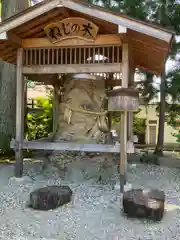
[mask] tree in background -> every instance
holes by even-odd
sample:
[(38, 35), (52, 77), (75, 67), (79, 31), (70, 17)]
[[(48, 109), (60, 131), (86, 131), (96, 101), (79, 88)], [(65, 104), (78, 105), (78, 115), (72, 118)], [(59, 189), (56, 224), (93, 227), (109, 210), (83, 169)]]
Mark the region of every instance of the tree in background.
[[(129, 16), (134, 17), (138, 19), (151, 21), (153, 23), (160, 24), (161, 26), (175, 30), (178, 36), (180, 32), (180, 4), (175, 0), (148, 0), (144, 1), (140, 0), (120, 0), (108, 1), (104, 0), (103, 3), (107, 8), (107, 2), (109, 3), (108, 7), (115, 11), (121, 12), (126, 14)], [(179, 69), (172, 70), (169, 77), (167, 74), (166, 76), (165, 67), (161, 75), (160, 94), (161, 102), (160, 100), (159, 117), (159, 125), (158, 138), (157, 145), (155, 150), (155, 154), (161, 155), (163, 154), (164, 134), (164, 128), (166, 105), (166, 97), (168, 92), (175, 98), (177, 98), (179, 93), (177, 90), (177, 86)], [(153, 86), (153, 75), (149, 73), (145, 73), (145, 80), (141, 84), (142, 94), (146, 104), (151, 100), (152, 100), (157, 93), (157, 90)], [(176, 55), (180, 52), (180, 43), (174, 42), (173, 45), (170, 56), (171, 58), (175, 59)], [(169, 80), (169, 84), (167, 84), (167, 80)], [(168, 91), (168, 86), (170, 88)]]
[[(15, 136), (15, 124), (16, 120), (15, 116), (16, 116), (15, 112), (16, 106), (16, 69), (14, 65), (6, 63), (1, 61), (0, 64), (0, 151), (4, 152), (8, 152), (10, 150), (9, 145), (11, 138)], [(1, 0), (2, 7), (1, 11), (1, 15), (2, 21), (21, 11), (22, 11), (28, 7), (28, 0)]]
[[(104, 6), (115, 11), (121, 12), (133, 17), (143, 20), (149, 19), (152, 22), (161, 24), (165, 27), (169, 27), (174, 29), (178, 36), (180, 31), (180, 4), (174, 0), (144, 0), (146, 1), (138, 0), (101, 0)], [(0, 149), (6, 149), (9, 144), (9, 140), (14, 136), (15, 132), (15, 90), (16, 88), (15, 83), (15, 67), (9, 64), (0, 62), (0, 67), (0, 130)], [(179, 92), (177, 87), (178, 83), (179, 69), (177, 68), (167, 75), (163, 71), (161, 85), (161, 99), (160, 112), (158, 141), (155, 153), (162, 154), (163, 141), (164, 135), (164, 121), (165, 103), (166, 95), (170, 94), (174, 99), (179, 97)], [(16, 13), (28, 7), (29, 0), (2, 0), (2, 18), (3, 20)], [(150, 101), (158, 91), (153, 86), (153, 75), (145, 72), (145, 81), (141, 84), (142, 90), (142, 94), (146, 102)], [(180, 52), (180, 44), (174, 43), (171, 53), (171, 58), (175, 58), (176, 54)], [(39, 2), (42, 0), (32, 0), (33, 5)], [(98, 0), (89, 0), (90, 3), (98, 3)], [(168, 108), (169, 112), (170, 108)]]
[[(150, 2), (152, 11), (152, 13), (151, 17), (153, 22), (158, 23), (164, 27), (174, 29), (179, 36), (180, 18), (178, 15), (179, 10), (179, 5), (176, 0), (160, 0), (156, 1), (152, 1)], [(165, 65), (161, 75), (160, 94), (160, 101), (159, 118), (159, 122), (158, 139), (155, 151), (155, 154), (159, 155), (163, 155), (164, 133), (165, 114), (166, 110), (166, 102), (168, 90), (168, 86), (167, 82), (168, 80), (168, 76), (166, 73)], [(176, 56), (179, 50), (179, 44), (178, 44), (174, 41), (172, 50), (170, 56), (171, 58), (175, 59)], [(173, 78), (176, 79), (176, 75), (174, 74), (174, 70), (169, 74), (175, 76), (170, 79), (169, 77), (170, 82), (171, 80), (171, 85), (174, 84), (172, 81)], [(169, 91), (171, 92), (173, 97), (173, 95), (177, 97), (177, 95), (176, 91), (172, 92), (173, 91)]]

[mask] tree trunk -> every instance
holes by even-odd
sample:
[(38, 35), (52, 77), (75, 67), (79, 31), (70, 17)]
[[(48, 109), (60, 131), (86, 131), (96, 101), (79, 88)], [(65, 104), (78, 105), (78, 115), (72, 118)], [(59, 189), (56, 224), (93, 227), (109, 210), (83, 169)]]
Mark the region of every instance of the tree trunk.
[(158, 137), (156, 148), (154, 153), (159, 156), (163, 156), (163, 152), (164, 138), (164, 132), (165, 116), (166, 104), (165, 100), (166, 96), (166, 79), (165, 66), (161, 75), (160, 93), (160, 102), (159, 119)]
[[(11, 138), (15, 136), (15, 120), (16, 120), (15, 116), (16, 112), (15, 113), (16, 105), (16, 69), (14, 65), (6, 63), (1, 61), (0, 64), (0, 119), (0, 150), (7, 153), (10, 150), (9, 145)], [(25, 9), (28, 7), (28, 0), (2, 0), (2, 21), (12, 16), (12, 15), (16, 14)]]
[(64, 83), (64, 93), (63, 100), (60, 104), (58, 127), (55, 137), (55, 141), (69, 141), (83, 143), (97, 143), (101, 141), (102, 137), (102, 132), (108, 131), (108, 128), (106, 119), (106, 115), (103, 108), (103, 101), (105, 97), (105, 80), (81, 79), (73, 79)]
[[(100, 143), (105, 141), (106, 134), (109, 131), (108, 122), (106, 115), (106, 111), (104, 111), (104, 106), (106, 94), (105, 93), (105, 80), (93, 80), (91, 75), (91, 79), (87, 79), (83, 78), (66, 80), (64, 87), (64, 95), (62, 98), (62, 102), (59, 103), (59, 113), (57, 130), (56, 132), (54, 141), (63, 142), (72, 142), (84, 144), (85, 143)], [(112, 166), (111, 158), (107, 158), (107, 154), (89, 153), (80, 153), (67, 151), (58, 153), (56, 150), (49, 159), (60, 169), (62, 176), (68, 176), (68, 179), (72, 177), (73, 181), (79, 179), (82, 175), (82, 179), (92, 178), (98, 180), (105, 181), (109, 181), (115, 171)]]

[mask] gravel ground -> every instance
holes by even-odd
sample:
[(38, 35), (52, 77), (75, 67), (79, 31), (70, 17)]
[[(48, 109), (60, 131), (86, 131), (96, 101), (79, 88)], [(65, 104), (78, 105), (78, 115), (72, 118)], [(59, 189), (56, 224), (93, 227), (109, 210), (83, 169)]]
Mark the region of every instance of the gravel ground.
[[(0, 227), (0, 239), (7, 240), (38, 240), (42, 239), (47, 240), (104, 240), (163, 240), (180, 239), (180, 210), (176, 209), (172, 211), (168, 211), (165, 215), (162, 222), (158, 223), (154, 223), (150, 221), (144, 221), (136, 219), (127, 219), (121, 212), (121, 200), (119, 190), (114, 190), (111, 185), (98, 185), (92, 180), (72, 179), (71, 177), (68, 181), (61, 180), (55, 168), (49, 167), (46, 171), (42, 172), (40, 163), (25, 163), (25, 175), (27, 176), (20, 180), (13, 178), (13, 166), (2, 166), (0, 170)], [(156, 187), (165, 191), (168, 202), (180, 205), (180, 170), (171, 168), (142, 165), (130, 165), (128, 175), (130, 183), (135, 187)], [(26, 207), (30, 191), (38, 187), (46, 186), (52, 184), (68, 184), (72, 189), (74, 193), (74, 198), (72, 203), (52, 211), (43, 212), (35, 211)]]

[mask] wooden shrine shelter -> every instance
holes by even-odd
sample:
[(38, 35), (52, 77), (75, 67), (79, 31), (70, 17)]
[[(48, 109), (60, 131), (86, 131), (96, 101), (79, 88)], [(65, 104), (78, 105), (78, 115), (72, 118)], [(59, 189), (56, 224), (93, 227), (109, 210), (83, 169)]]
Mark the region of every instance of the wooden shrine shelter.
[[(22, 149), (69, 150), (111, 152), (120, 152), (121, 157), (121, 175), (123, 175), (125, 170), (126, 156), (127, 128), (132, 132), (132, 114), (125, 110), (121, 112), (121, 133), (120, 146), (108, 145), (85, 145), (68, 143), (60, 144), (56, 142), (45, 143), (24, 141), (23, 127), (24, 101), (24, 80), (23, 75), (37, 81), (42, 81), (46, 84), (50, 84), (55, 85), (58, 80), (54, 81), (54, 76), (65, 73), (122, 73), (121, 85), (125, 90), (132, 84), (135, 68), (137, 68), (160, 75), (164, 67), (165, 62), (174, 37), (174, 33), (166, 29), (122, 15), (94, 5), (90, 5), (86, 2), (81, 0), (44, 0), (44, 1), (6, 20), (0, 24), (0, 59), (9, 63), (17, 65), (17, 85), (16, 108), (16, 140), (10, 145), (15, 149), (16, 161), (15, 173), (17, 177), (22, 176), (23, 168), (23, 158)], [(91, 57), (97, 55), (107, 56), (101, 61)], [(117, 85), (110, 78), (108, 84)]]

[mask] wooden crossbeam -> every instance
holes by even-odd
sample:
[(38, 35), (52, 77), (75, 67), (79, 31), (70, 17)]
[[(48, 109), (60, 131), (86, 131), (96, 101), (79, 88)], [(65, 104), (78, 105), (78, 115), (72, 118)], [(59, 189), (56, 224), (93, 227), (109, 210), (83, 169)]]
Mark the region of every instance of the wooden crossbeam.
[[(70, 143), (52, 142), (43, 142), (37, 141), (33, 142), (28, 141), (24, 141), (22, 145), (22, 149), (37, 150), (48, 150), (67, 151), (71, 151), (90, 152), (96, 152), (119, 153), (120, 151), (120, 145), (114, 145), (96, 144), (79, 144), (68, 142)], [(13, 140), (12, 140), (10, 146), (14, 150), (16, 146), (16, 142)]]
[(24, 66), (23, 69), (23, 74), (52, 74), (71, 73), (87, 73), (112, 72), (119, 72), (121, 69), (121, 63), (102, 63), (100, 64), (71, 64), (65, 65), (61, 64), (55, 65), (43, 65), (37, 66), (39, 65), (29, 66)]
[(24, 39), (22, 40), (22, 44), (23, 48), (36, 48), (49, 47), (53, 47), (76, 46), (94, 46), (117, 45), (121, 45), (121, 39), (119, 35), (120, 34), (113, 34), (107, 35), (103, 34), (105, 35), (98, 35), (96, 40), (93, 42), (88, 42), (84, 40), (75, 38), (69, 39), (68, 39), (65, 41), (61, 41), (54, 44), (47, 38), (34, 38)]

